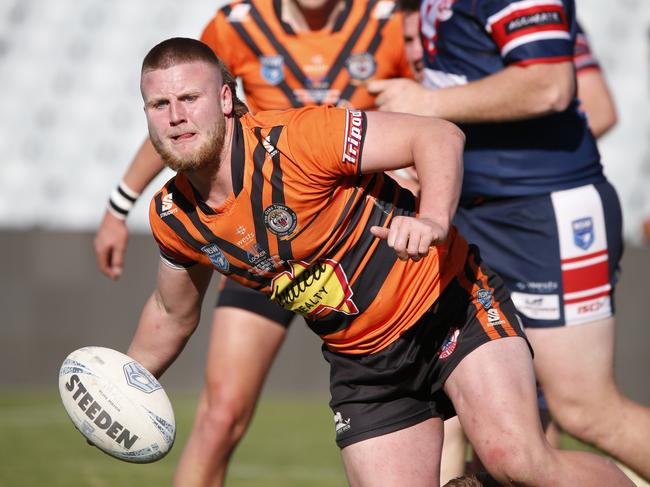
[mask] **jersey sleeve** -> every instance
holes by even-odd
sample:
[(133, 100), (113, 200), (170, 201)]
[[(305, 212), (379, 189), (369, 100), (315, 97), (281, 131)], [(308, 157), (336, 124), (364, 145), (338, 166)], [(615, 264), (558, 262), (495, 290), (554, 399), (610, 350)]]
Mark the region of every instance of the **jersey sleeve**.
[[(200, 40), (209, 46), (214, 52), (227, 66), (234, 76), (239, 76), (238, 68), (241, 64), (241, 47), (237, 49), (238, 44), (236, 35), (230, 20), (234, 17), (234, 21), (239, 21), (242, 9), (248, 12), (247, 7), (250, 7), (246, 2), (235, 2), (227, 6), (220, 8), (215, 15), (208, 23), (203, 30)], [(228, 15), (226, 11), (230, 12)]]
[(155, 195), (151, 201), (149, 211), (149, 218), (152, 234), (159, 247), (160, 255), (164, 263), (170, 267), (177, 269), (189, 268), (197, 263), (183, 253), (183, 243), (179, 237), (168, 227), (164, 221), (165, 218), (173, 216), (170, 211), (165, 209), (164, 190)]
[(516, 64), (523, 65), (548, 62), (573, 61), (574, 48), (572, 30), (575, 22), (562, 0), (530, 0), (508, 1), (485, 1), (482, 13), (485, 29), (499, 49), (501, 57), (506, 65)]
[(309, 173), (311, 179), (326, 184), (334, 180), (347, 176), (360, 174), (360, 166), (367, 124), (365, 112), (327, 106), (305, 108), (299, 111), (288, 126), (287, 139), (288, 147), (294, 161), (301, 166), (301, 171)]
[(414, 79), (414, 75), (409, 64), (406, 54), (406, 49), (404, 43), (403, 18), (403, 14), (400, 10), (396, 10), (392, 15), (386, 28), (386, 37), (389, 39), (394, 39), (396, 40), (394, 48), (396, 52), (396, 57), (397, 77)]
[(596, 69), (600, 70), (600, 66), (598, 61), (591, 49), (588, 38), (586, 34), (579, 23), (577, 23), (576, 35), (574, 53), (574, 64), (577, 72), (588, 69)]

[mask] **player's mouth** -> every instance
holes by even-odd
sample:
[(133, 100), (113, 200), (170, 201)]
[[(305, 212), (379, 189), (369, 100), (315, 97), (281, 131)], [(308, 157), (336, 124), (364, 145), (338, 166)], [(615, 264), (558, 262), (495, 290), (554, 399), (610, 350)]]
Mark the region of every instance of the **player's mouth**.
[(173, 143), (180, 143), (185, 142), (192, 139), (196, 136), (196, 133), (190, 132), (180, 134), (169, 137), (172, 139)]

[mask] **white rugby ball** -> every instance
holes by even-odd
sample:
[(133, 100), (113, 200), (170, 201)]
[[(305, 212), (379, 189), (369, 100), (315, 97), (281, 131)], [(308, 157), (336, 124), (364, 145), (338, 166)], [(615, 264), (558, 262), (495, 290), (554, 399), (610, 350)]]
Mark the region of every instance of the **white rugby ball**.
[(59, 373), (59, 390), (63, 404), (75, 427), (94, 445), (113, 457), (132, 463), (148, 463), (161, 459), (170, 451), (175, 439), (175, 420), (171, 403), (159, 382), (138, 362), (123, 353), (104, 347), (89, 346), (74, 351), (64, 360)]

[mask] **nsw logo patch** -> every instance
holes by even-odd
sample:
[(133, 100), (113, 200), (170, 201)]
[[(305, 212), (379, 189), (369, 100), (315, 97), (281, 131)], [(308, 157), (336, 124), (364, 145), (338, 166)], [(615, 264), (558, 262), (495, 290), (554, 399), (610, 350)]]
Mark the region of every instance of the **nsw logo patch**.
[(229, 270), (229, 262), (219, 247), (215, 244), (209, 244), (202, 247), (201, 249), (208, 257), (217, 270), (226, 274)]
[(284, 80), (284, 58), (280, 55), (276, 55), (272, 56), (260, 56), (261, 72), (261, 77), (271, 85), (276, 85)]
[(594, 227), (592, 217), (585, 217), (587, 218), (582, 218), (572, 221), (572, 227), (574, 239), (574, 243), (580, 248), (586, 250), (594, 243)]

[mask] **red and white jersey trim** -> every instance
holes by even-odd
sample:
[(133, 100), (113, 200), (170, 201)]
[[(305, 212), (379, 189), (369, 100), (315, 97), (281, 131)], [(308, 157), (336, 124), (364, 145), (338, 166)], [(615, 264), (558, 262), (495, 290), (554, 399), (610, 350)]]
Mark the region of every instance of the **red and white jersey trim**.
[(570, 33), (562, 31), (543, 31), (520, 36), (505, 44), (501, 49), (500, 53), (502, 57), (506, 57), (507, 54), (514, 49), (528, 43), (544, 40), (557, 39), (571, 40), (571, 36)]

